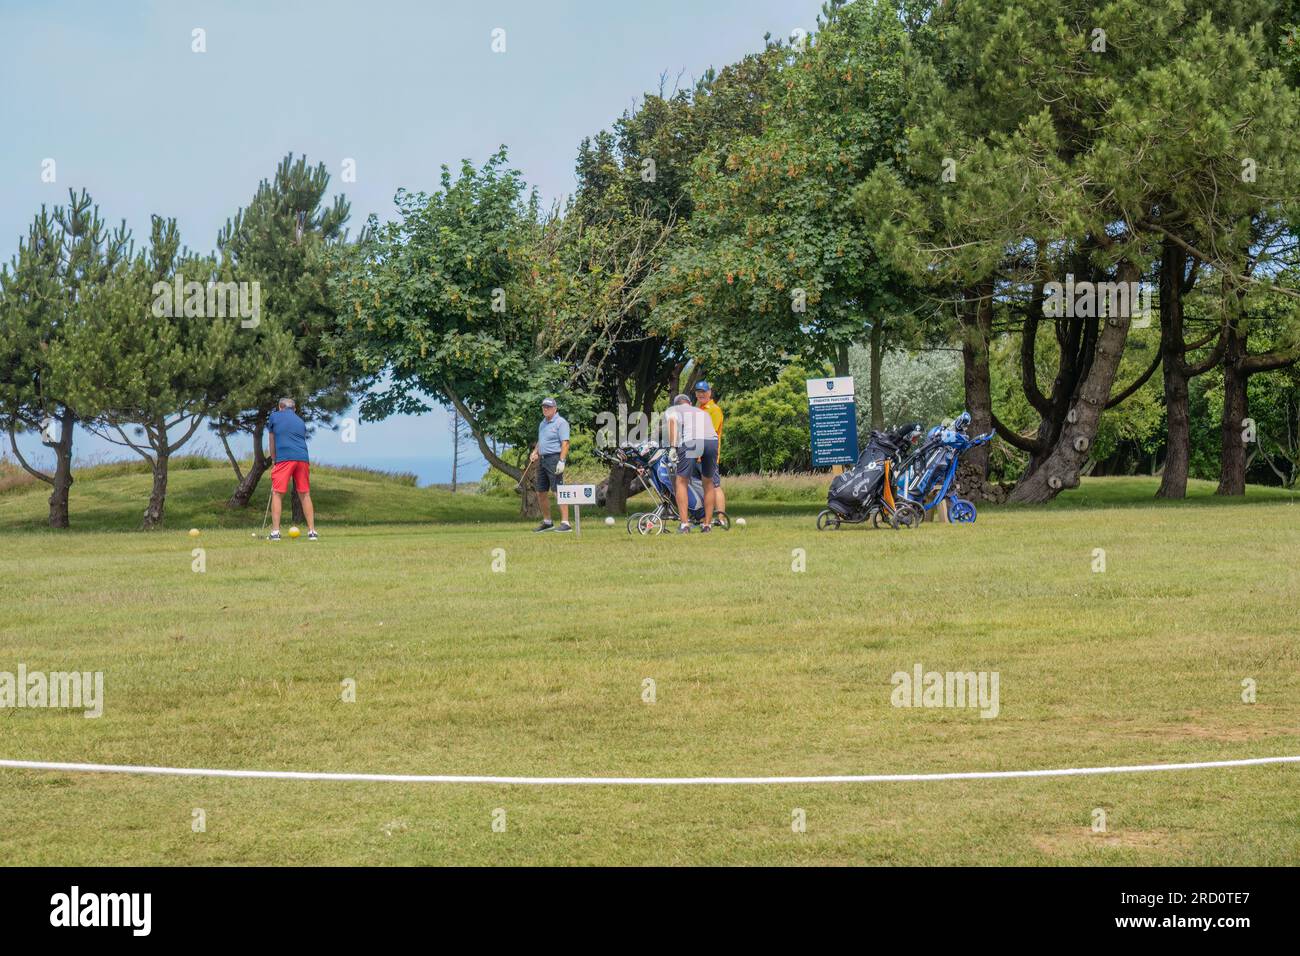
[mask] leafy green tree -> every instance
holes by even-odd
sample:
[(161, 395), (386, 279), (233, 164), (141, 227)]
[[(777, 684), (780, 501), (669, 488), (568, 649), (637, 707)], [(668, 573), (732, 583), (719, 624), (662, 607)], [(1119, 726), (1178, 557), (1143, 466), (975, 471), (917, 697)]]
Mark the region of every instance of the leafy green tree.
[[(663, 269), (664, 258), (675, 247), (680, 228), (694, 213), (692, 163), (711, 143), (760, 130), (766, 115), (759, 106), (776, 57), (770, 52), (748, 56), (720, 71), (709, 70), (693, 88), (667, 93), (662, 79), (658, 93), (647, 94), (636, 108), (625, 112), (611, 127), (580, 144), (576, 170), (579, 189), (552, 232), (555, 238), (541, 258), (555, 266), (541, 284), (561, 300), (544, 310), (568, 342), (563, 354), (583, 360), (578, 372), (604, 412), (652, 417), (659, 399), (690, 388), (706, 368), (691, 355), (679, 330), (652, 321), (657, 294), (653, 277)], [(598, 497), (610, 511), (622, 511), (634, 481), (634, 472), (614, 466), (608, 480), (598, 487)]]
[(372, 216), (369, 236), (357, 257), (340, 257), (332, 284), (341, 307), (328, 351), (357, 381), (376, 383), (361, 401), (361, 416), (372, 421), (395, 413), (414, 414), (427, 410), (430, 399), (452, 406), (469, 428), (487, 463), (518, 481), (523, 480), (522, 464), (535, 434), (541, 398), (556, 394), (567, 417), (580, 421), (587, 417), (589, 398), (571, 387), (572, 366), (555, 360), (549, 347), (546, 317), (526, 307), (537, 300), (530, 260), (540, 226), (535, 195), (527, 198), (519, 172), (508, 167), (504, 148), (478, 169), (464, 161), (456, 179), (444, 166), (439, 189), (431, 194), (399, 191), (397, 219), (381, 226)]
[[(946, 418), (953, 418), (963, 410), (962, 371), (960, 357), (952, 349), (921, 351), (895, 349), (884, 352), (878, 379), (882, 384), (881, 403), (881, 418), (884, 426), (891, 427), (911, 422), (933, 425)], [(850, 350), (850, 371), (856, 383), (870, 380), (871, 357), (869, 348), (856, 346)], [(857, 404), (858, 431), (860, 438), (865, 437), (873, 427), (869, 408), (860, 399)]]
[[(56, 206), (51, 213), (42, 207), (8, 267), (0, 268), (0, 421), (17, 462), (32, 476), (50, 485), (49, 523), (52, 528), (69, 527), (69, 494), (73, 479), (71, 467), (75, 426), (94, 415), (99, 409), (87, 396), (75, 394), (75, 381), (60, 377), (51, 360), (57, 353), (84, 353), (96, 347), (79, 334), (88, 318), (90, 295), (129, 253), (130, 237), (124, 225), (109, 232), (90, 197), (84, 190), (79, 195), (71, 191), (68, 206)], [(56, 429), (59, 435), (52, 446), (56, 461), (52, 472), (45, 472), (28, 461), (17, 446), (17, 433), (44, 431), (49, 438)]]

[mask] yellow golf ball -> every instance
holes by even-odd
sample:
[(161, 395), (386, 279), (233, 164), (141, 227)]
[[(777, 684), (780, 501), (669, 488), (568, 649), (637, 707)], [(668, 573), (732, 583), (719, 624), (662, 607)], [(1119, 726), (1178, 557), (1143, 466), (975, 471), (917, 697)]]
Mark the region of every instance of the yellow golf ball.
[(200, 533), (199, 529), (195, 528), (191, 528), (188, 533), (190, 537), (199, 537)]
[(300, 531), (298, 527), (294, 526), (289, 529), (288, 534), (290, 538), (296, 538), (300, 536)]

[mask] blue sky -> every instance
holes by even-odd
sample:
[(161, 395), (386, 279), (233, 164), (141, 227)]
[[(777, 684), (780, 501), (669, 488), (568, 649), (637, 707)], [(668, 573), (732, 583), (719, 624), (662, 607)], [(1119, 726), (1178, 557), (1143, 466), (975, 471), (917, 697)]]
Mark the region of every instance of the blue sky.
[[(777, 36), (813, 29), (821, 0), (658, 0), (642, 3), (601, 0), (464, 0), (458, 3), (410, 0), (212, 0), (0, 1), (0, 236), (0, 258), (8, 262), (38, 207), (66, 201), (68, 189), (89, 189), (110, 224), (124, 218), (137, 236), (145, 236), (151, 212), (176, 217), (188, 246), (211, 250), (219, 229), (289, 150), (324, 163), (352, 203), (354, 231), (371, 211), (387, 219), (397, 188), (433, 189), (440, 165), (483, 160), (504, 143), (513, 163), (549, 202), (567, 195), (574, 187), (573, 164), (579, 140), (607, 126), (665, 74), (671, 87), (761, 48), (765, 31)], [(425, 482), (449, 480), (451, 443), (446, 411), (436, 410), (424, 416), (361, 425), (355, 445), (323, 431), (312, 442), (315, 460), (415, 469)], [(133, 454), (79, 434), (79, 457), (102, 458)], [(356, 161), (356, 183), (339, 182), (344, 159)], [(56, 183), (41, 182), (42, 162), (55, 160)], [(206, 31), (206, 53), (192, 52), (194, 29)], [(492, 52), (493, 30), (505, 30), (505, 53)], [(193, 441), (216, 454), (220, 447), (202, 432)], [(44, 454), (30, 437), (23, 450)]]

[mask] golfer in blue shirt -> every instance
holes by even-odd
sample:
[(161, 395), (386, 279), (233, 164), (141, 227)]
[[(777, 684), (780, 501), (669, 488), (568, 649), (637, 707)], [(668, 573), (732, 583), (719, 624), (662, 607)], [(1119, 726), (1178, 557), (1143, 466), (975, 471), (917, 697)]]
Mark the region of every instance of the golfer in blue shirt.
[(277, 410), (270, 415), (267, 423), (270, 455), (273, 461), (271, 515), (273, 528), (269, 541), (281, 541), (280, 527), (283, 495), (287, 492), (291, 479), (300, 498), (308, 528), (308, 541), (318, 541), (318, 536), (314, 523), (314, 509), (310, 494), (310, 473), (305, 422), (296, 413), (294, 399), (286, 397), (279, 401)]
[(557, 530), (551, 519), (550, 490), (558, 488), (565, 468), (570, 446), (570, 424), (558, 413), (556, 399), (548, 397), (541, 402), (543, 419), (539, 425), (537, 443), (531, 453), (530, 462), (538, 462), (536, 481), (537, 503), (543, 519), (535, 532), (570, 532), (568, 505), (560, 504), (561, 522)]

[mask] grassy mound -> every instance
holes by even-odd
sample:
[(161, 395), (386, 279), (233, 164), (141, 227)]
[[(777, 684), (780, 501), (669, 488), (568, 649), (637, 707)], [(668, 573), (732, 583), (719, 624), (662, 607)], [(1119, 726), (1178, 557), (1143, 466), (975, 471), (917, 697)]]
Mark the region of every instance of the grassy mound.
[[(364, 469), (312, 464), (312, 493), (318, 524), (381, 525), (385, 524), (503, 520), (518, 512), (517, 499), (417, 488), (415, 476)], [(261, 526), (270, 490), (269, 476), (264, 478), (248, 508), (231, 510), (225, 505), (237, 482), (228, 463), (199, 457), (175, 458), (170, 469), (165, 518), (166, 528), (243, 529), (255, 530)], [(145, 462), (121, 461), (76, 470), (69, 504), (74, 531), (124, 531), (138, 529), (151, 487), (150, 471)], [(14, 477), (12, 469), (0, 475), (0, 531), (39, 530), (47, 527), (49, 486), (21, 472), (22, 478)]]

